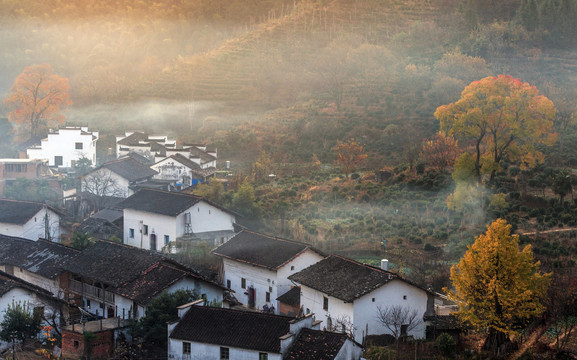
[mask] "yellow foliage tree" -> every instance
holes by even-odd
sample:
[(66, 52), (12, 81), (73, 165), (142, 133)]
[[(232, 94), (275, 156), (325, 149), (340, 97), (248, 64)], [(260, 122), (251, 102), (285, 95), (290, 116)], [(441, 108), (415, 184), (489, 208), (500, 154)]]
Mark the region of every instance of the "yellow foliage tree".
[(475, 143), (476, 172), (479, 179), (482, 171), (490, 174), (493, 179), (503, 158), (520, 162), (522, 167), (531, 167), (543, 161), (543, 154), (535, 148), (536, 144), (552, 145), (556, 140), (556, 133), (552, 132), (556, 111), (553, 102), (539, 93), (535, 87), (506, 75), (500, 75), (496, 77), (489, 77), (473, 82), (464, 89), (458, 102), (438, 107), (434, 115), (440, 121), (442, 129), (457, 137), (472, 139)]
[(10, 122), (22, 125), (27, 132), (28, 130), (30, 138), (41, 135), (41, 130), (45, 130), (44, 127), (56, 124), (63, 123), (65, 117), (59, 112), (71, 104), (68, 79), (55, 75), (52, 67), (48, 64), (40, 64), (26, 67), (23, 71), (16, 79), (13, 85), (10, 89), (10, 95), (6, 98), (4, 102), (12, 111), (7, 115)]
[(359, 167), (364, 164), (368, 156), (365, 152), (364, 146), (356, 142), (355, 139), (351, 138), (346, 142), (342, 142), (337, 140), (337, 145), (333, 149), (337, 154), (337, 161), (346, 177), (347, 177)]
[(459, 263), (451, 268), (452, 290), (445, 289), (450, 299), (459, 304), (458, 317), (478, 330), (488, 330), (485, 348), (489, 350), (496, 350), (509, 341), (509, 336), (532, 317), (538, 316), (545, 310), (541, 303), (546, 293), (550, 280), (551, 274), (540, 274), (539, 269), (540, 262), (535, 262), (530, 244), (519, 252), (518, 235), (511, 235), (511, 227), (504, 219), (498, 219), (487, 227), (487, 232), (477, 237), (473, 245), (469, 246), (467, 251)]

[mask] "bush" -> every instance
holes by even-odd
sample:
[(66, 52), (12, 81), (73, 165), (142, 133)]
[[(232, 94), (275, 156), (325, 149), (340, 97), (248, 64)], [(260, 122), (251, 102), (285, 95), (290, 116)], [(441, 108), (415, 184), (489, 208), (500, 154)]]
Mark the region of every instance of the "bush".
[(443, 356), (452, 358), (456, 352), (456, 343), (453, 337), (446, 333), (442, 333), (435, 341), (436, 346)]

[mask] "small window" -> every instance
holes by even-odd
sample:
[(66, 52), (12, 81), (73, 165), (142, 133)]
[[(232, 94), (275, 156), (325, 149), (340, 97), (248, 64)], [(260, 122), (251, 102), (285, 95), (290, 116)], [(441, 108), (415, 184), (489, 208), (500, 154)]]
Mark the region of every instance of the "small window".
[(79, 341), (78, 340), (74, 340), (73, 345), (75, 349), (78, 349), (79, 345)]
[(259, 353), (259, 360), (268, 360), (268, 353)]
[(54, 159), (54, 165), (57, 166), (62, 166), (63, 164), (63, 157), (61, 156), (55, 156)]
[(164, 244), (167, 245), (169, 244), (170, 240), (170, 239), (169, 235), (164, 235)]
[(293, 266), (291, 266), (290, 270), (291, 268), (291, 271), (294, 271), (295, 267)]
[(225, 347), (220, 347), (220, 360), (229, 360), (229, 348)]
[(375, 302), (375, 298), (372, 298), (372, 302)]
[(211, 214), (211, 210), (209, 210), (209, 214)]
[(131, 228), (129, 230), (129, 238), (133, 239), (134, 237), (134, 230), (135, 229)]
[(148, 235), (148, 225), (143, 225), (143, 233), (144, 235)]
[(266, 302), (270, 302), (270, 292), (266, 292)]
[(241, 278), (241, 288), (246, 289), (246, 280), (245, 278)]
[(183, 354), (191, 354), (191, 343), (189, 342), (183, 342), (183, 346), (182, 350)]
[(329, 299), (327, 297), (323, 297), (323, 309), (327, 311), (328, 311), (329, 303)]
[(230, 290), (231, 286), (231, 280), (227, 280), (226, 282), (227, 286), (227, 288), (229, 288)]
[(76, 142), (75, 145), (75, 149), (78, 150), (82, 150), (83, 148), (83, 143), (81, 142)]
[(403, 297), (403, 300), (407, 300), (407, 296), (405, 294)]

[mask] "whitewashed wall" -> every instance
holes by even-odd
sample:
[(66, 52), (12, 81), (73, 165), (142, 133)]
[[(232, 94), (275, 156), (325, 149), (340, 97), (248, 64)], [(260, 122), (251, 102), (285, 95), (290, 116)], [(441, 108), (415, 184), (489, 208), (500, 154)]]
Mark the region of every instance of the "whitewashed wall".
[(88, 174), (82, 178), (81, 185), (81, 191), (92, 193), (99, 196), (109, 196), (125, 198), (132, 195), (134, 192), (128, 188), (130, 184), (128, 180), (112, 171), (106, 168), (101, 168)]
[[(46, 139), (41, 140), (41, 149), (31, 148), (27, 149), (28, 158), (33, 159), (47, 159), (50, 166), (55, 166), (55, 156), (62, 156), (63, 160), (62, 167), (72, 167), (72, 160), (76, 161), (83, 157), (87, 158), (92, 161), (92, 164), (96, 164), (96, 141), (98, 138), (98, 132), (82, 134), (83, 131), (88, 132), (87, 128), (66, 128), (59, 129), (57, 133), (49, 133)], [(83, 143), (82, 149), (75, 149), (75, 143)], [(96, 139), (93, 139), (93, 134), (95, 135)]]
[(344, 344), (339, 352), (335, 357), (334, 360), (347, 360), (360, 359), (362, 354), (362, 348), (359, 346), (355, 344), (350, 340), (346, 340), (345, 344)]
[[(214, 345), (201, 343), (191, 342), (191, 354), (184, 355), (182, 352), (183, 342), (182, 340), (172, 339), (169, 338), (168, 351), (168, 358), (172, 360), (220, 360), (220, 345)], [(259, 351), (236, 348), (229, 347), (229, 358), (236, 360), (259, 360)], [(281, 360), (281, 354), (268, 353), (268, 360)]]
[[(352, 322), (354, 319), (354, 308), (352, 303), (345, 303), (344, 301), (331, 296), (328, 296), (319, 291), (313, 289), (303, 285), (301, 288), (301, 306), (303, 306), (306, 314), (307, 310), (315, 314), (315, 319), (323, 321), (321, 328), (328, 328), (327, 320), (330, 316), (334, 324), (336, 320), (343, 319), (347, 319)], [(323, 309), (323, 298), (325, 295), (328, 299), (328, 311)]]
[[(388, 306), (399, 305), (411, 309), (417, 309), (421, 325), (407, 334), (419, 339), (425, 337), (425, 326), (422, 320), (427, 308), (427, 294), (424, 290), (400, 280), (392, 280), (391, 282), (354, 301), (354, 322), (357, 329), (355, 335), (355, 339), (362, 338), (363, 334), (374, 335), (390, 333), (384, 326), (377, 321), (376, 316), (378, 306), (384, 307)], [(368, 333), (365, 332), (368, 326)]]
[[(160, 251), (164, 245), (164, 236), (168, 234), (170, 241), (174, 241), (177, 234), (176, 218), (174, 217), (146, 212), (129, 209), (124, 209), (123, 213), (124, 217), (124, 242), (125, 244), (145, 249), (150, 249), (150, 236), (154, 233), (157, 237), (157, 250)], [(144, 225), (148, 225), (148, 234), (146, 235), (140, 232), (140, 221), (142, 221)], [(134, 238), (130, 238), (130, 228), (134, 229)]]
[[(192, 229), (194, 233), (200, 233), (214, 231), (234, 230), (235, 216), (203, 201), (201, 201), (193, 206), (193, 207), (186, 212), (191, 212)], [(180, 232), (178, 236), (184, 234), (185, 217), (185, 213), (181, 213), (178, 217), (177, 225)]]
[(292, 260), (278, 269), (277, 272), (277, 277), (278, 281), (277, 285), (278, 289), (278, 297), (284, 294), (291, 289), (291, 287), (295, 285), (293, 282), (288, 279), (289, 276), (298, 272), (324, 259), (325, 258), (321, 255), (308, 248), (304, 252), (300, 254)]
[[(22, 225), (4, 223), (0, 223), (0, 234), (9, 236), (20, 237), (31, 240), (36, 241), (40, 238), (45, 238), (45, 221), (47, 220), (52, 241), (59, 242), (61, 234), (60, 221), (60, 217), (58, 214), (47, 208), (42, 208), (39, 212), (26, 223)], [(46, 213), (48, 216), (46, 219)]]
[[(277, 295), (277, 275), (276, 271), (269, 270), (264, 268), (242, 263), (228, 259), (223, 258), (224, 278), (224, 284), (226, 285), (229, 279), (231, 283), (231, 289), (235, 291), (235, 297), (244, 304), (248, 306), (248, 295), (244, 293), (247, 292), (249, 287), (255, 287), (256, 295), (255, 307), (261, 309), (266, 303), (266, 292), (272, 290), (270, 296), (271, 301), (267, 305), (274, 305), (278, 314), (278, 305), (276, 299), (279, 295)], [(241, 288), (241, 278), (246, 279), (246, 288)]]

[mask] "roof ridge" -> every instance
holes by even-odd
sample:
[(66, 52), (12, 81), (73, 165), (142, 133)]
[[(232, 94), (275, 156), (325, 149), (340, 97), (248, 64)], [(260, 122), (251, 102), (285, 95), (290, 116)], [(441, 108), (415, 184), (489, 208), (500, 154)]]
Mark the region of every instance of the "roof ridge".
[(340, 258), (344, 260), (370, 269), (371, 270), (376, 270), (382, 273), (394, 275), (398, 277), (400, 277), (399, 275), (390, 271), (382, 269), (378, 267), (363, 263), (357, 261), (337, 254), (332, 255), (332, 256)]

